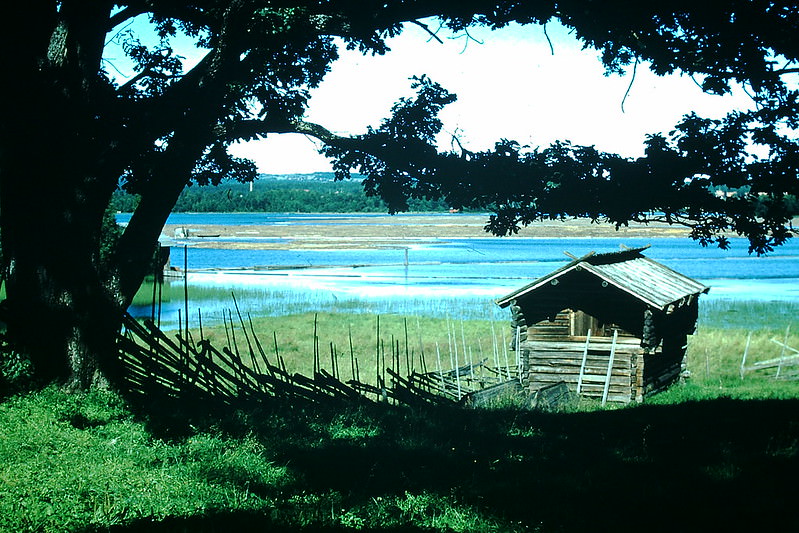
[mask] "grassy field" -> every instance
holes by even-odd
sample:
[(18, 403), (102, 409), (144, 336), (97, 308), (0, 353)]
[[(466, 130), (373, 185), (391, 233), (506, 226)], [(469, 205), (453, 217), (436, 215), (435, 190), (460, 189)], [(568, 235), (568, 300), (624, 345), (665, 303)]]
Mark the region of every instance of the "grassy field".
[[(430, 371), (484, 361), (491, 366), (515, 366), (515, 352), (506, 350), (510, 339), (509, 317), (496, 312), (496, 306), (489, 301), (482, 312), (492, 320), (472, 318), (466, 319), (433, 312), (423, 316), (408, 316), (377, 311), (369, 307), (353, 307), (354, 311), (298, 312), (286, 315), (244, 318), (246, 328), (251, 335), (254, 331), (269, 357), (275, 354), (275, 341), (289, 371), (309, 375), (313, 373), (313, 356), (316, 342), (322, 366), (330, 372), (334, 364), (332, 353), (344, 379), (352, 378), (354, 362), (358, 366), (361, 381), (373, 384), (378, 354), (388, 360), (395, 354), (403, 375), (409, 369)], [(790, 326), (799, 314), (799, 303), (711, 300), (701, 302), (697, 332), (689, 338), (687, 363), (693, 377), (684, 385), (660, 396), (667, 399), (677, 394), (696, 399), (724, 396), (739, 398), (780, 398), (793, 395), (799, 388), (798, 382), (774, 379), (775, 368), (746, 373), (742, 379), (740, 370), (743, 354), (747, 350), (747, 364), (795, 354), (781, 348), (774, 340), (799, 348), (799, 325)], [(236, 311), (231, 309), (227, 327), (219, 323), (204, 327), (202, 335), (218, 347), (238, 345), (244, 350), (244, 334)], [(460, 308), (480, 309), (478, 303), (464, 306), (462, 302), (452, 302), (449, 308), (458, 313)], [(193, 338), (200, 338), (196, 320), (192, 319)], [(786, 375), (798, 367), (786, 368)]]
[[(796, 304), (711, 303), (702, 307), (698, 332), (690, 339), (688, 361), (693, 377), (639, 406), (603, 409), (585, 404), (557, 413), (531, 411), (509, 402), (487, 409), (415, 409), (382, 405), (342, 407), (266, 402), (223, 411), (197, 404), (159, 404), (155, 410), (128, 405), (118, 394), (100, 391), (70, 396), (53, 387), (8, 398), (0, 406), (0, 531), (339, 531), (345, 530), (414, 531), (641, 531), (796, 530), (799, 518), (792, 510), (799, 465), (799, 382), (774, 379), (774, 369), (740, 375), (741, 358), (750, 332), (748, 361), (777, 358), (781, 351), (771, 338), (799, 347), (799, 335), (788, 328), (799, 310)], [(375, 315), (318, 313), (256, 319), (253, 326), (269, 341), (276, 330), (281, 353), (299, 372), (310, 367), (314, 322), (322, 347), (332, 342), (348, 359), (350, 331), (356, 356), (367, 362), (378, 349)], [(423, 351), (432, 365), (436, 341), (441, 351), (456, 339), (475, 353), (500, 333), (492, 322), (380, 315), (380, 339), (398, 341), (404, 364), (406, 326), (408, 351), (416, 357)], [(227, 343), (224, 328), (207, 328), (203, 334)]]

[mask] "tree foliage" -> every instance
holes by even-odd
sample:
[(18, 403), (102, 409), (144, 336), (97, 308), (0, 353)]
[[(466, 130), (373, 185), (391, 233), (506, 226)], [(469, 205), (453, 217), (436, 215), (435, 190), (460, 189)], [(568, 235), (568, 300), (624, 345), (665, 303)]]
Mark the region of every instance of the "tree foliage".
[[(397, 0), (369, 3), (344, 0), (129, 0), (122, 1), (40, 0), (13, 5), (13, 22), (25, 31), (2, 33), (0, 48), (6, 83), (0, 126), (0, 229), (10, 337), (32, 354), (36, 370), (83, 388), (99, 372), (113, 373), (112, 345), (120, 315), (143, 280), (160, 230), (182, 190), (192, 180), (200, 185), (255, 178), (255, 165), (228, 153), (231, 143), (283, 133), (300, 133), (321, 139), (340, 179), (356, 170), (364, 174), (366, 192), (382, 197), (392, 212), (407, 209), (410, 198), (442, 198), (454, 206), (489, 208), (494, 212), (486, 229), (504, 235), (535, 219), (584, 216), (618, 225), (656, 220), (688, 225), (699, 242), (727, 245), (730, 233), (748, 237), (752, 251), (762, 253), (784, 242), (793, 233), (785, 199), (797, 195), (797, 90), (789, 82), (796, 73), (798, 12), (790, 1), (736, 0), (709, 3), (668, 1), (631, 4), (620, 0), (507, 1)], [(656, 73), (682, 72), (695, 77), (707, 92), (724, 93), (737, 83), (749, 90), (755, 106), (716, 120), (687, 115), (669, 135), (650, 135), (645, 156), (631, 159), (564, 142), (529, 148), (501, 138), (492, 151), (440, 150), (434, 142), (442, 126), (436, 114), (456, 97), (425, 75), (411, 80), (417, 95), (397, 102), (386, 119), (360, 136), (344, 137), (303, 119), (309, 95), (329, 70), (340, 46), (375, 54), (387, 53), (386, 39), (402, 32), (405, 23), (425, 24), (432, 17), (449, 31), (464, 32), (477, 25), (496, 29), (512, 23), (541, 25), (558, 20), (589, 48), (598, 50), (609, 74), (646, 61)], [(141, 200), (104, 266), (100, 252), (103, 215), (118, 185)], [(133, 75), (119, 78), (113, 58), (107, 57), (112, 45), (131, 62)], [(195, 64), (180, 55), (176, 41), (187, 38), (204, 54)], [(711, 194), (719, 186), (748, 192), (726, 198)], [(137, 33), (145, 25), (152, 30), (151, 39)], [(33, 198), (48, 209), (33, 209)], [(40, 335), (43, 322), (51, 334)]]

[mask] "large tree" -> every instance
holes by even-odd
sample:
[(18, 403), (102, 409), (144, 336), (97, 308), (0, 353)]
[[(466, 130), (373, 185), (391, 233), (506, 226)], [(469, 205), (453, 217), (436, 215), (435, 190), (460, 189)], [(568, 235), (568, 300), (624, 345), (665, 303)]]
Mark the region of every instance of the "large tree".
[[(179, 193), (192, 180), (201, 184), (254, 179), (254, 165), (227, 154), (231, 142), (289, 132), (309, 134), (323, 141), (340, 177), (355, 169), (366, 175), (365, 189), (386, 198), (392, 211), (403, 209), (409, 196), (444, 197), (454, 206), (480, 206), (495, 210), (486, 229), (504, 235), (535, 219), (583, 216), (619, 225), (660, 219), (690, 226), (697, 240), (726, 245), (725, 235), (736, 233), (750, 238), (751, 250), (760, 253), (784, 242), (793, 231), (785, 207), (786, 194), (797, 195), (797, 92), (785, 83), (799, 54), (798, 15), (791, 2), (736, 0), (709, 3), (673, 1), (634, 3), (618, 0), (514, 1), (446, 0), (385, 0), (377, 3), (349, 0), (130, 0), (28, 0), (6, 8), (4, 21), (20, 30), (2, 32), (3, 94), (0, 122), (0, 232), (6, 299), (4, 310), (10, 340), (30, 354), (40, 377), (84, 389), (102, 374), (113, 377), (116, 369), (113, 345), (121, 314), (142, 282), (161, 229)], [(707, 92), (723, 93), (740, 83), (751, 92), (755, 107), (715, 121), (687, 115), (670, 136), (649, 136), (645, 157), (630, 159), (560, 142), (544, 149), (526, 149), (504, 139), (492, 151), (439, 151), (434, 142), (442, 127), (436, 113), (455, 97), (425, 76), (413, 81), (417, 96), (397, 102), (390, 117), (360, 136), (343, 137), (303, 120), (309, 89), (318, 85), (336, 58), (339, 44), (376, 54), (386, 53), (385, 39), (401, 32), (404, 24), (434, 18), (456, 33), (477, 25), (499, 28), (512, 22), (540, 25), (558, 19), (589, 47), (598, 50), (609, 73), (646, 61), (659, 75), (678, 71), (694, 76)], [(101, 224), (112, 193), (120, 185), (142, 199), (109, 259), (100, 257)], [(135, 75), (117, 82), (103, 53), (115, 35), (134, 66)], [(178, 33), (191, 37), (206, 55), (189, 67), (170, 43)], [(136, 17), (147, 17), (159, 38), (148, 46), (120, 28)], [(711, 190), (722, 186), (742, 191), (738, 196), (719, 198)]]

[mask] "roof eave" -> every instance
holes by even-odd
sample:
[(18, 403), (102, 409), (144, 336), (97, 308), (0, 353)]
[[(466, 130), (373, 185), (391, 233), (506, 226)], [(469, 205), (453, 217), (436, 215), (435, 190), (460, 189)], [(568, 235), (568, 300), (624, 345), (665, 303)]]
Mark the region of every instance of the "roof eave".
[(581, 263), (582, 259), (577, 259), (568, 264), (533, 282), (499, 299), (495, 300), (495, 302), (500, 308), (504, 308), (511, 304), (512, 301), (536, 289), (574, 269)]

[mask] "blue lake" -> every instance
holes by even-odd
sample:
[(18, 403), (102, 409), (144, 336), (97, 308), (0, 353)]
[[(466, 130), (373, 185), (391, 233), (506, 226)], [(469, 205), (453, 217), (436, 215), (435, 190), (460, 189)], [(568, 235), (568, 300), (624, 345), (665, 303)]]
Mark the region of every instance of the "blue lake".
[[(632, 247), (652, 245), (644, 254), (712, 288), (706, 298), (799, 302), (799, 242), (791, 241), (765, 257), (749, 256), (745, 239), (732, 239), (732, 249), (705, 248), (686, 238), (631, 239), (627, 238), (486, 238), (472, 239), (444, 239), (414, 240), (402, 245), (370, 249), (326, 250), (311, 249), (249, 250), (192, 247), (196, 239), (180, 242), (172, 250), (172, 265), (183, 266), (186, 245), (190, 287), (224, 287), (232, 290), (257, 289), (264, 295), (246, 304), (260, 308), (259, 300), (290, 296), (298, 300), (324, 307), (343, 301), (387, 300), (403, 311), (412, 311), (417, 304), (435, 299), (448, 301), (462, 299), (491, 301), (561, 266), (570, 260), (563, 252), (580, 256), (592, 251), (603, 252), (618, 250), (621, 245)], [(350, 227), (353, 222), (367, 224), (377, 215), (249, 214), (173, 214), (168, 224), (283, 225), (310, 223), (338, 224), (345, 217)], [(118, 215), (119, 222), (127, 221), (127, 215)], [(244, 236), (236, 241), (258, 241)], [(397, 215), (397, 222), (402, 224), (402, 215)], [(214, 240), (203, 239), (206, 246)]]

